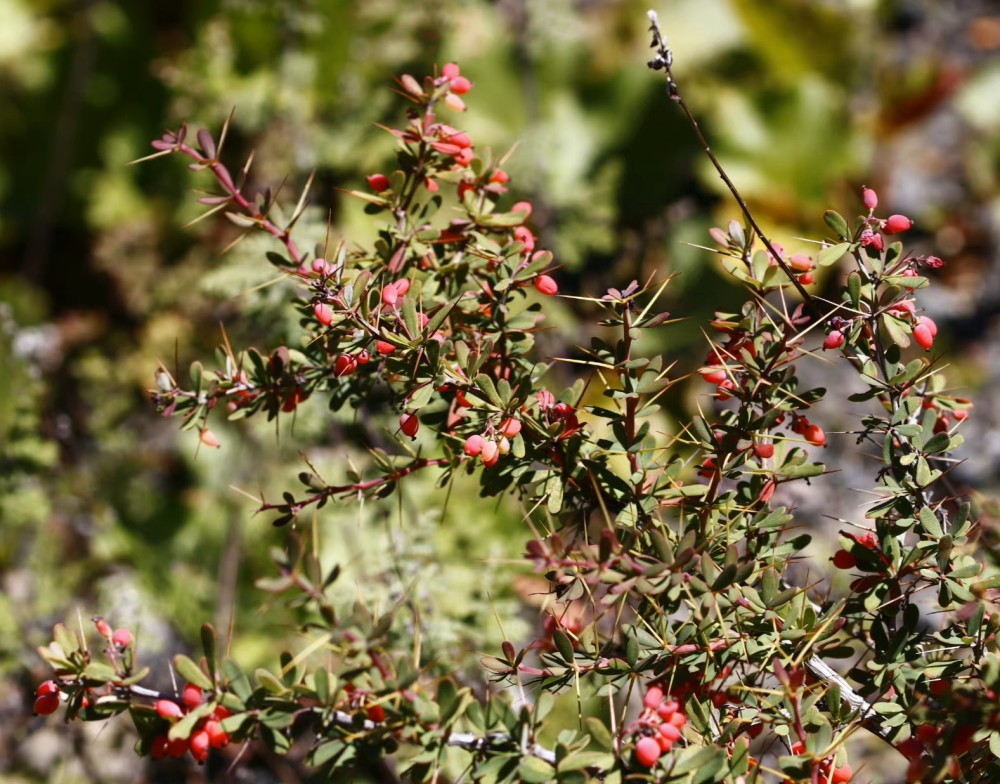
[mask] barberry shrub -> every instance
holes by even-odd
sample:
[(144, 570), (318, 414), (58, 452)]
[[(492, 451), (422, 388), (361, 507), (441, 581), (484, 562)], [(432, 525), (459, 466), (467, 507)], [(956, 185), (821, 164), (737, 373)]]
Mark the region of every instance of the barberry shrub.
[[(248, 165), (235, 175), (223, 159), (223, 142), (202, 129), (190, 144), (184, 127), (154, 142), (157, 156), (180, 156), (214, 179), (218, 193), (201, 199), (244, 229), (273, 235), (279, 249), (267, 258), (297, 286), (301, 344), (238, 351), (225, 344), (217, 370), (159, 368), (151, 400), (163, 416), (178, 416), (207, 449), (227, 446), (210, 427), (220, 418), (281, 417), (318, 402), (390, 423), (391, 446), (370, 444), (371, 463), (329, 480), (311, 468), (300, 473), (301, 486), (259, 506), (288, 537), (274, 557), (278, 574), (261, 585), (307, 611), (310, 646), (252, 674), (219, 652), (213, 628), (204, 625), (200, 660), (176, 655), (177, 691), (150, 690), (137, 638), (97, 617), (98, 658), (83, 633), (57, 625), (52, 643), (40, 651), (54, 675), (37, 689), (36, 712), (92, 721), (129, 711), (140, 737), (136, 750), (155, 759), (191, 755), (199, 764), (224, 747), (256, 741), (281, 755), (297, 741), (308, 746), (307, 762), (339, 782), (376, 761), (410, 781), (552, 782), (843, 782), (866, 779), (845, 741), (861, 732), (905, 759), (909, 781), (996, 781), (1000, 771), (996, 592), (1000, 581), (994, 550), (979, 546), (977, 518), (948, 482), (971, 403), (950, 393), (934, 349), (937, 326), (920, 311), (919, 296), (939, 258), (909, 255), (895, 237), (912, 227), (907, 216), (879, 217), (875, 190), (862, 191), (863, 212), (852, 220), (830, 210), (812, 255), (789, 255), (763, 234), (726, 174), (744, 216), (710, 232), (716, 255), (748, 295), (739, 311), (716, 314), (705, 364), (687, 379), (669, 358), (642, 353), (643, 337), (674, 322), (658, 305), (669, 279), (633, 282), (579, 300), (603, 327), (574, 363), (586, 373), (568, 388), (548, 389), (549, 361), (535, 345), (551, 298), (560, 294), (558, 264), (531, 231), (532, 204), (508, 201), (509, 178), (499, 162), (456, 126), (474, 82), (450, 63), (422, 80), (403, 74), (397, 88), (411, 103), (404, 126), (388, 130), (398, 139), (397, 167), (352, 192), (381, 227), (373, 247), (336, 244), (303, 251), (292, 236), (307, 201), (305, 193), (286, 220), (271, 197), (245, 194)], [(301, 518), (331, 504), (385, 499), (417, 471), (436, 474), (443, 492), (460, 472), (477, 480), (483, 496), (516, 495), (526, 509), (523, 546), (512, 536), (511, 557), (520, 553), (550, 583), (551, 598), (538, 640), (507, 641), (481, 658), (482, 679), (470, 683), (449, 661), (428, 657), (400, 612), (338, 605), (329, 589), (342, 575), (295, 532)], [(790, 487), (818, 482), (833, 469), (818, 461), (830, 438), (848, 440), (872, 458), (872, 487), (862, 493), (864, 524), (844, 526), (827, 575), (851, 572), (849, 589), (820, 588), (823, 563), (810, 564), (808, 584), (794, 581), (810, 538), (787, 501)], [(827, 391), (803, 385), (798, 366), (818, 358), (838, 362), (863, 384), (847, 401), (863, 413), (852, 431), (828, 435), (814, 408)], [(657, 400), (679, 383), (697, 384), (708, 400), (697, 414), (665, 436)], [(671, 73), (671, 55), (653, 19), (654, 70), (666, 72), (669, 96), (700, 132)], [(815, 274), (842, 276), (837, 299), (809, 293)], [(559, 694), (577, 702), (575, 712), (552, 711)]]

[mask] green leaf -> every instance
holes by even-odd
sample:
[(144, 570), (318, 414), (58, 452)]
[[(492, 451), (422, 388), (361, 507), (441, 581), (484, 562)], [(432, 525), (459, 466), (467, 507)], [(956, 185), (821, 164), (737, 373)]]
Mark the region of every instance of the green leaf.
[(557, 629), (552, 632), (553, 641), (563, 659), (569, 664), (573, 664), (575, 659), (574, 651), (572, 643), (568, 636), (561, 630)]
[(91, 662), (85, 669), (83, 673), (85, 677), (94, 680), (104, 682), (112, 681), (117, 679), (117, 674), (113, 667), (102, 662)]
[(479, 374), (476, 378), (476, 383), (479, 388), (484, 394), (490, 402), (498, 408), (504, 408), (503, 402), (499, 395), (492, 379), (485, 374)]
[(847, 242), (843, 242), (823, 248), (815, 257), (815, 264), (819, 267), (825, 267), (836, 263), (851, 249), (851, 243)]
[(212, 681), (193, 660), (182, 654), (177, 654), (174, 658), (173, 662), (175, 670), (188, 682), (193, 684), (204, 690), (210, 690), (214, 689), (214, 685)]
[(597, 717), (592, 716), (586, 718), (585, 723), (592, 740), (600, 747), (610, 751), (614, 749), (614, 740), (608, 727), (602, 720)]
[(838, 212), (831, 210), (827, 210), (824, 214), (824, 221), (829, 228), (840, 238), (844, 240), (849, 239), (850, 235), (847, 222)]
[(535, 756), (527, 756), (521, 760), (518, 769), (518, 774), (521, 780), (527, 784), (544, 784), (555, 777), (555, 770), (552, 765)]

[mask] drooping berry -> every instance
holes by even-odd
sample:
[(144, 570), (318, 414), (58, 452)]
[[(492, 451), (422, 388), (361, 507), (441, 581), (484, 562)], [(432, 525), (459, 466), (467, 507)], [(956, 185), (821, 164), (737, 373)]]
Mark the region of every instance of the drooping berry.
[(499, 460), (500, 454), (499, 445), (494, 441), (486, 441), (480, 454), (480, 459), (484, 466), (488, 468), (492, 467)]
[(536, 277), (534, 281), (534, 286), (538, 292), (546, 296), (555, 296), (558, 292), (558, 285), (554, 279), (550, 276), (543, 274)]
[(230, 738), (228, 734), (222, 728), (220, 721), (216, 719), (209, 719), (204, 726), (204, 730), (209, 740), (211, 748), (222, 748), (229, 744)]
[(417, 415), (408, 412), (401, 415), (400, 420), (400, 428), (403, 433), (411, 438), (415, 437), (419, 429), (420, 422)]
[(523, 212), (525, 216), (525, 220), (530, 216), (533, 210), (532, 204), (527, 201), (516, 202), (511, 208), (511, 211), (516, 213), (519, 212)]
[(161, 734), (153, 738), (150, 748), (150, 753), (153, 760), (160, 760), (167, 756), (169, 752), (169, 741), (166, 735)]
[(200, 764), (204, 763), (208, 756), (210, 747), (210, 740), (206, 730), (199, 730), (191, 735), (188, 742), (189, 748), (194, 759)]
[(867, 209), (871, 212), (875, 210), (878, 204), (878, 199), (877, 194), (872, 188), (864, 187), (862, 193), (862, 200), (865, 207)]
[(56, 681), (50, 679), (40, 684), (35, 691), (36, 696), (43, 696), (55, 694), (59, 694), (60, 690), (59, 685)]
[(815, 424), (810, 424), (805, 430), (803, 434), (805, 440), (816, 446), (825, 446), (827, 442), (827, 437), (824, 430), (819, 426)]
[(845, 570), (854, 568), (857, 564), (856, 557), (850, 552), (846, 550), (840, 549), (835, 554), (832, 559), (833, 563), (837, 568)]
[(192, 709), (202, 704), (204, 698), (204, 694), (201, 688), (194, 684), (185, 684), (181, 697), (182, 701), (188, 709)]
[(844, 334), (839, 330), (832, 330), (826, 337), (823, 343), (823, 348), (826, 350), (830, 350), (840, 348), (844, 342)]
[(60, 704), (60, 698), (58, 693), (41, 695), (36, 698), (33, 709), (35, 715), (50, 715), (58, 709)]
[(635, 749), (635, 757), (637, 762), (641, 765), (648, 768), (656, 764), (662, 753), (659, 743), (652, 737), (647, 736), (640, 739), (637, 743)]
[(333, 310), (327, 303), (317, 303), (314, 307), (314, 315), (321, 325), (329, 327), (333, 320)]
[(357, 366), (357, 360), (351, 355), (344, 354), (337, 357), (335, 361), (334, 368), (335, 376), (342, 377), (349, 375), (354, 372)]
[(913, 328), (913, 336), (918, 345), (926, 351), (930, 350), (933, 346), (934, 340), (934, 335), (930, 326), (922, 320)]
[(220, 442), (214, 432), (207, 428), (203, 428), (200, 432), (199, 436), (201, 443), (210, 448), (220, 448)]
[(753, 446), (753, 450), (756, 456), (761, 459), (770, 459), (774, 454), (775, 448), (773, 444), (765, 444), (756, 444)]
[(483, 437), (477, 433), (468, 437), (465, 442), (463, 450), (465, 454), (471, 457), (479, 456), (482, 452), (486, 443)]
[(500, 431), (506, 438), (514, 438), (519, 434), (522, 428), (522, 424), (521, 421), (513, 417), (509, 417), (500, 425)]

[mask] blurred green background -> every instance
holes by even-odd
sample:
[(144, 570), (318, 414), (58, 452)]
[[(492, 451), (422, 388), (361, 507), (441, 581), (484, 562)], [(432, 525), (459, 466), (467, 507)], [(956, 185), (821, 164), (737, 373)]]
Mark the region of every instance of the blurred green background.
[[(150, 151), (149, 140), (185, 121), (217, 131), (235, 108), (227, 155), (233, 168), (255, 150), (254, 186), (280, 186), (291, 204), (311, 171), (316, 179), (302, 237), (320, 242), (329, 216), (335, 238), (366, 241), (374, 230), (359, 206), (338, 189), (362, 186), (364, 175), (391, 167), (393, 139), (373, 125), (399, 123), (404, 102), (391, 90), (393, 76), (456, 61), (475, 84), (465, 125), (478, 146), (511, 155), (512, 198), (534, 201), (533, 227), (562, 267), (557, 276), (566, 293), (597, 293), (635, 278), (680, 273), (667, 292), (669, 310), (688, 319), (656, 346), (695, 368), (706, 347), (700, 329), (714, 311), (738, 304), (740, 295), (705, 251), (706, 229), (739, 216), (647, 61), (647, 3), (628, 0), (300, 0), (294, 3), (257, 0), (0, 0), (0, 681), (0, 782), (195, 781), (220, 778), (220, 769), (148, 768), (134, 756), (125, 719), (103, 730), (30, 717), (31, 691), (46, 674), (33, 648), (48, 641), (52, 623), (100, 614), (137, 632), (143, 657), (167, 686), (166, 654), (190, 649), (202, 620), (213, 620), (246, 665), (273, 664), (283, 644), (295, 644), (298, 613), (275, 604), (265, 616), (253, 580), (270, 573), (267, 549), (284, 541), (247, 497), (293, 486), (301, 452), (328, 466), (356, 454), (353, 416), (304, 407), (293, 421), (222, 429), (223, 449), (213, 454), (152, 412), (144, 393), (157, 366), (210, 358), (225, 329), (235, 347), (298, 340), (298, 322), (284, 305), (291, 295), (262, 257), (269, 244), (250, 238), (223, 255), (237, 230), (216, 218), (185, 227), (200, 212), (192, 191), (211, 184), (173, 158), (126, 166)], [(676, 54), (676, 77), (714, 148), (770, 235), (795, 251), (798, 237), (821, 236), (824, 208), (857, 213), (862, 183), (878, 189), (884, 214), (903, 211), (918, 222), (908, 239), (917, 253), (936, 253), (948, 262), (922, 302), (946, 333), (953, 382), (977, 398), (979, 416), (961, 478), (984, 488), (995, 483), (1000, 281), (1000, 10), (989, 0), (671, 0), (656, 8)], [(445, 657), (492, 649), (503, 638), (493, 613), (504, 620), (506, 637), (526, 637), (535, 619), (509, 584), (522, 539), (515, 505), (477, 500), (472, 484), (459, 485), (447, 509), (427, 477), (381, 508), (324, 510), (312, 531), (326, 560), (347, 564), (350, 578), (337, 586), (348, 601), (361, 583), (378, 601), (397, 602), (420, 574), (420, 600), (430, 609), (427, 636)], [(256, 757), (242, 781), (299, 781), (295, 763)], [(549, 347), (584, 342), (569, 301), (559, 302), (552, 319), (567, 330)], [(861, 467), (845, 486), (868, 486)], [(816, 284), (822, 294), (838, 285), (835, 275)], [(693, 404), (681, 396), (670, 403), (680, 413)]]

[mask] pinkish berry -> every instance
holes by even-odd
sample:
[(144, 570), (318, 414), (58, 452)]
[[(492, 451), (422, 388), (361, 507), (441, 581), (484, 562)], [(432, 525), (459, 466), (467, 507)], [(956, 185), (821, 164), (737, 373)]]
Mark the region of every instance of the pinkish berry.
[(637, 743), (635, 749), (635, 753), (636, 761), (641, 765), (648, 768), (656, 764), (662, 753), (659, 743), (652, 737), (647, 736), (640, 739)]
[(199, 437), (202, 444), (210, 448), (220, 448), (220, 442), (214, 432), (207, 428), (205, 428), (200, 431)]
[(472, 88), (472, 84), (470, 80), (462, 76), (458, 76), (450, 80), (450, 88), (453, 93), (460, 95), (468, 93)]
[(862, 196), (863, 203), (866, 209), (868, 209), (870, 213), (876, 209), (878, 202), (878, 198), (876, 192), (872, 189), (867, 187), (863, 189)]
[(913, 224), (912, 220), (906, 216), (898, 214), (894, 214), (884, 221), (883, 232), (888, 235), (900, 233), (905, 231), (911, 228)]
[(510, 417), (503, 422), (500, 427), (500, 431), (506, 438), (513, 438), (518, 435), (522, 428), (522, 423), (517, 418)]
[(934, 336), (929, 326), (924, 323), (918, 323), (913, 330), (913, 336), (916, 342), (926, 351), (932, 348), (934, 341)]
[(208, 737), (212, 748), (221, 748), (227, 745), (230, 741), (229, 735), (223, 730), (219, 721), (215, 719), (209, 719), (204, 726), (204, 730)]
[(106, 620), (100, 617), (96, 617), (92, 619), (94, 622), (99, 635), (108, 640), (112, 635), (112, 629)]
[(937, 269), (943, 267), (944, 263), (939, 257), (931, 255), (925, 258), (924, 262), (926, 266), (933, 269)]
[(311, 268), (313, 272), (320, 275), (325, 274), (327, 267), (325, 259), (315, 259), (311, 264)]
[(460, 75), (460, 68), (455, 62), (451, 62), (444, 65), (441, 70), (442, 76), (449, 79), (454, 79)]
[(826, 337), (823, 343), (823, 348), (826, 350), (830, 350), (840, 348), (844, 342), (844, 336), (842, 332), (838, 330), (832, 330)]
[(489, 182), (495, 184), (504, 185), (508, 183), (510, 179), (509, 175), (503, 169), (497, 168), (490, 177)]
[(884, 250), (884, 241), (882, 235), (873, 231), (872, 229), (865, 229), (862, 233), (860, 239), (861, 245), (864, 247), (873, 247), (876, 251), (881, 252)]
[(187, 684), (182, 691), (182, 700), (185, 706), (190, 709), (198, 706), (202, 704), (204, 697), (202, 689), (194, 684)]
[(481, 461), (485, 467), (489, 468), (496, 464), (499, 459), (500, 455), (499, 445), (494, 441), (486, 441), (480, 454)]
[(813, 269), (814, 265), (813, 261), (809, 256), (801, 254), (797, 254), (789, 257), (788, 264), (792, 270), (800, 272), (808, 272)]
[(555, 296), (558, 292), (558, 285), (554, 279), (548, 275), (543, 274), (536, 277), (534, 281), (534, 286), (538, 292), (546, 296)]
[(133, 638), (131, 632), (126, 629), (117, 629), (112, 636), (112, 640), (115, 645), (122, 649), (128, 649), (132, 644)]
[(381, 296), (381, 300), (384, 305), (391, 307), (396, 306), (399, 298), (399, 294), (395, 285), (393, 284), (388, 284), (382, 289)]
[(661, 704), (664, 698), (663, 690), (657, 686), (651, 686), (644, 695), (643, 700), (644, 707), (654, 711)]
[(484, 438), (481, 435), (475, 434), (468, 437), (465, 442), (463, 450), (465, 454), (471, 457), (479, 456), (482, 452), (486, 443)]
[(381, 193), (387, 190), (392, 186), (388, 176), (380, 173), (376, 173), (368, 176), (366, 180), (369, 186), (373, 191)]
[(179, 705), (171, 700), (161, 699), (156, 702), (154, 706), (157, 713), (161, 718), (168, 719), (180, 719), (183, 715), (183, 711)]
[(513, 233), (514, 239), (524, 245), (524, 250), (526, 253), (530, 253), (534, 250), (536, 239), (532, 231), (524, 226), (519, 226), (514, 229)]
[(317, 303), (314, 307), (314, 314), (317, 320), (324, 326), (330, 326), (333, 320), (333, 311), (331, 307), (324, 303)]

